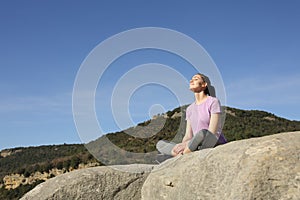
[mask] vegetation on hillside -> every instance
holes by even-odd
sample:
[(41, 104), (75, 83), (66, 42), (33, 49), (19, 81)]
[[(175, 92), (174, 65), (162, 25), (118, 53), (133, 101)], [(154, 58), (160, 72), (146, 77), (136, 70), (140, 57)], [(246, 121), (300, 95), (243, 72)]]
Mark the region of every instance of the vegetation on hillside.
[(278, 133), (292, 131), (296, 131), (300, 130), (300, 121), (293, 121), (278, 117), (271, 113), (256, 110), (252, 110), (248, 111), (227, 107), (226, 110), (226, 120), (223, 129), (223, 131), (228, 141), (231, 141), (255, 137), (259, 137)]
[(3, 200), (17, 200), (19, 199), (25, 194), (32, 189), (37, 185), (45, 181), (39, 180), (32, 184), (24, 185), (21, 186), (17, 188), (12, 190), (8, 190), (4, 188), (0, 188), (0, 199)]
[(42, 173), (48, 171), (53, 168), (61, 169), (63, 168), (67, 169), (71, 167), (76, 169), (79, 163), (87, 163), (88, 161), (93, 159), (93, 157), (86, 149), (83, 144), (65, 144), (63, 145), (50, 145), (35, 147), (24, 147), (12, 149), (12, 154), (6, 157), (0, 159), (0, 179), (2, 180), (5, 175), (14, 173), (23, 174), (27, 177), (31, 174), (38, 171)]
[[(62, 145), (50, 145), (35, 147), (23, 147), (6, 150), (11, 152), (11, 154), (5, 157), (0, 157), (0, 184), (4, 185), (3, 179), (5, 175), (16, 174), (23, 174), (26, 178), (36, 172), (49, 172), (52, 168), (63, 169), (67, 169), (71, 168), (76, 169), (80, 163), (97, 162), (94, 158), (86, 149), (83, 144), (64, 144)], [(44, 181), (38, 180), (34, 184), (30, 185), (22, 185), (15, 189), (6, 190), (4, 187), (0, 188), (0, 199), (18, 199), (35, 186)]]

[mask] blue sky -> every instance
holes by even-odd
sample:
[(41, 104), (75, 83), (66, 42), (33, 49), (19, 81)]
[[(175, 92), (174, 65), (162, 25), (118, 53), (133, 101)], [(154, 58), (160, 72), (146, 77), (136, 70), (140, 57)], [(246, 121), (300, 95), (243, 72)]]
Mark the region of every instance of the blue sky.
[[(31, 1), (0, 1), (0, 8), (0, 149), (22, 146), (34, 146), (46, 144), (81, 143), (73, 121), (72, 110), (72, 91), (77, 72), (87, 56), (99, 43), (116, 34), (131, 29), (143, 27), (162, 27), (178, 31), (187, 35), (202, 45), (217, 65), (223, 80), (226, 91), (226, 105), (243, 109), (254, 109), (267, 111), (279, 116), (293, 120), (300, 120), (300, 57), (299, 52), (300, 40), (299, 11), (300, 5), (299, 1), (174, 1)], [(166, 64), (179, 70), (187, 79), (193, 74), (193, 70), (179, 69), (185, 63), (180, 59), (162, 52), (150, 51), (142, 51), (117, 60), (114, 65), (122, 65), (126, 64), (127, 68), (113, 67), (101, 81), (103, 88), (109, 89), (130, 67), (153, 62)], [(173, 94), (166, 89), (152, 85), (140, 88), (131, 98), (129, 108), (134, 122), (139, 122), (149, 118), (149, 109), (152, 105), (161, 104), (167, 110), (178, 106)], [(99, 90), (96, 96), (97, 117), (104, 125), (105, 133), (118, 130), (107, 107), (102, 105), (102, 99), (109, 103), (109, 96)], [(188, 97), (193, 101), (192, 95)]]

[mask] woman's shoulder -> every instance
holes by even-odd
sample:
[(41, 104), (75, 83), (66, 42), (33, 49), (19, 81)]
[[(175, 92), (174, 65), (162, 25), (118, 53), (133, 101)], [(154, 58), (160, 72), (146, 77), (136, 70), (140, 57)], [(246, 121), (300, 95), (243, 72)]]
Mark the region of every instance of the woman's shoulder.
[(218, 101), (218, 98), (213, 96), (208, 96), (208, 100), (209, 99), (212, 101)]
[(206, 101), (210, 104), (215, 103), (219, 103), (219, 99), (215, 97), (210, 96), (209, 95), (207, 100), (209, 101)]
[(207, 103), (207, 106), (211, 108), (209, 109), (215, 110), (219, 110), (215, 112), (221, 112), (219, 111), (221, 108), (221, 104), (218, 98), (209, 96)]

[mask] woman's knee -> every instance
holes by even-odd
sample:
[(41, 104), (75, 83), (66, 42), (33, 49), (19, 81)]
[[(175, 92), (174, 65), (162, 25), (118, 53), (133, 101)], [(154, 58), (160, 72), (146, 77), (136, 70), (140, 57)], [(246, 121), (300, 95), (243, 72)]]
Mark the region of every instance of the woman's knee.
[(206, 134), (206, 131), (208, 130), (203, 129), (199, 131), (193, 136), (198, 140), (203, 140)]
[(159, 140), (156, 144), (156, 149), (159, 149), (166, 145), (166, 141), (164, 140)]
[(203, 141), (205, 136), (205, 132), (204, 131), (206, 130), (200, 130), (200, 131), (196, 133), (188, 144), (188, 148), (192, 151), (193, 151), (197, 150), (198, 146), (202, 144)]

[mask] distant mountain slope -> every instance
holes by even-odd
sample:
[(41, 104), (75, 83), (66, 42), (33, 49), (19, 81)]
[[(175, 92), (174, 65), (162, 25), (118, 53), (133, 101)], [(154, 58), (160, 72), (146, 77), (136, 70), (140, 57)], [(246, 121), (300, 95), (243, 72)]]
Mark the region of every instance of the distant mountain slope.
[[(97, 162), (90, 153), (86, 149), (83, 144), (65, 144), (63, 145), (51, 145), (36, 147), (17, 148), (2, 150), (0, 155), (0, 199), (17, 199), (23, 194), (32, 188), (25, 184), (13, 190), (6, 190), (3, 178), (7, 175), (16, 174), (26, 177), (33, 175), (36, 171), (47, 172), (53, 168), (62, 169), (66, 172), (71, 169), (76, 169), (80, 163), (86, 163)], [(127, 151), (140, 153), (155, 152), (155, 145), (158, 140), (162, 139), (180, 141), (184, 133), (185, 127), (185, 110), (187, 106), (183, 106), (154, 117), (150, 120), (141, 123), (137, 126), (119, 132), (106, 134), (105, 137), (116, 146)], [(273, 114), (267, 112), (255, 110), (243, 110), (227, 107), (224, 110), (226, 114), (226, 118), (223, 131), (228, 141), (237, 140), (291, 131), (300, 131), (300, 121), (293, 121), (278, 117)], [(99, 147), (103, 144), (103, 137), (100, 138), (87, 144), (87, 147), (97, 156), (101, 156), (103, 152), (99, 151)], [(114, 164), (121, 158), (114, 157), (115, 160), (106, 160), (105, 164)], [(118, 164), (126, 164), (126, 162), (140, 162), (134, 159)], [(114, 154), (108, 148), (106, 154)], [(151, 158), (149, 158), (148, 162), (151, 162)]]
[(282, 132), (297, 131), (300, 129), (300, 121), (293, 121), (278, 117), (273, 114), (267, 112), (256, 110), (243, 110), (227, 107), (226, 110), (226, 120), (223, 128), (226, 138), (230, 141), (250, 138), (253, 137), (258, 137), (278, 133)]

